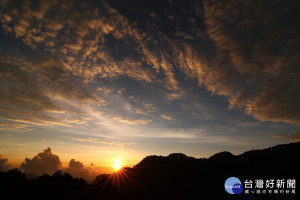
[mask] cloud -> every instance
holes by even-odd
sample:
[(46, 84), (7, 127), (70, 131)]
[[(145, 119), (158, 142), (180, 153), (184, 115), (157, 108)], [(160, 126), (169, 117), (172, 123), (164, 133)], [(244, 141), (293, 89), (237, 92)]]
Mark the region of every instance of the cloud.
[[(15, 115), (7, 118), (18, 120), (29, 120), (39, 124), (38, 118), (53, 123), (58, 121), (44, 114), (44, 110), (64, 110), (53, 100), (65, 99), (87, 104), (99, 102), (99, 107), (110, 103), (105, 98), (113, 94), (113, 88), (98, 90), (96, 86), (100, 81), (128, 79), (141, 83), (143, 87), (153, 86), (165, 88), (167, 94), (165, 98), (170, 101), (184, 99), (184, 83), (191, 81), (205, 88), (213, 94), (226, 96), (229, 102), (229, 108), (240, 108), (250, 115), (262, 121), (300, 123), (299, 91), (300, 75), (297, 65), (299, 61), (299, 37), (297, 33), (297, 11), (293, 5), (296, 0), (289, 3), (285, 1), (267, 2), (252, 0), (234, 2), (209, 0), (189, 2), (171, 1), (161, 8), (149, 2), (139, 3), (140, 8), (124, 6), (123, 2), (96, 1), (88, 2), (64, 1), (32, 1), (28, 0), (21, 4), (16, 1), (3, 2), (3, 11), (0, 15), (1, 25), (6, 34), (16, 38), (32, 50), (32, 54), (43, 54), (42, 58), (33, 61), (28, 59), (24, 63), (16, 60), (8, 62), (10, 55), (1, 60), (1, 72), (7, 84), (1, 92), (6, 111), (5, 115)], [(140, 115), (146, 112), (140, 108), (135, 111)], [(24, 112), (25, 108), (30, 110), (32, 114)], [(24, 118), (16, 118), (18, 114)]]
[(6, 122), (0, 122), (0, 130), (15, 132), (23, 132), (25, 128), (26, 130), (27, 126), (28, 125), (14, 123)]
[[(96, 77), (106, 77), (127, 76), (140, 81), (151, 82), (156, 78), (151, 71), (143, 66), (141, 61), (131, 58), (138, 54), (133, 43), (140, 43), (143, 38), (129, 21), (103, 1), (96, 3), (102, 5), (95, 5), (95, 3), (81, 2), (71, 1), (57, 2), (49, 0), (43, 1), (33, 1), (27, 0), (22, 5), (15, 1), (7, 2), (5, 6), (7, 8), (1, 17), (1, 21), (5, 30), (21, 40), (28, 46), (34, 49), (41, 48), (45, 50), (50, 54), (55, 55), (72, 65), (72, 70), (75, 75), (84, 78), (86, 82), (93, 81)], [(128, 43), (122, 39), (129, 37)], [(13, 18), (14, 24), (10, 23)], [(101, 11), (97, 7), (101, 7)]]
[[(90, 4), (81, 2), (69, 1), (58, 2), (49, 0), (36, 2), (28, 0), (21, 4), (16, 1), (4, 2), (4, 11), (0, 17), (2, 27), (7, 34), (23, 42), (28, 48), (17, 48), (20, 44), (15, 46), (18, 50), (1, 58), (1, 99), (4, 106), (0, 107), (3, 116), (6, 120), (40, 126), (64, 126), (68, 127), (74, 125), (64, 120), (74, 113), (82, 111), (84, 113), (81, 108), (73, 108), (74, 103), (92, 105), (96, 109), (109, 103), (105, 98), (111, 99), (112, 91), (118, 88), (105, 87), (106, 80), (128, 78), (146, 84), (158, 83), (170, 90), (181, 90), (175, 76), (175, 68), (172, 64), (170, 56), (163, 56), (166, 52), (158, 52), (150, 47), (153, 40), (153, 36), (142, 31), (132, 22), (104, 1)], [(129, 120), (123, 117), (118, 120), (130, 124), (148, 124), (150, 120), (139, 119)], [(144, 104), (144, 111), (154, 112), (154, 108)], [(100, 81), (104, 82), (103, 91), (96, 86)], [(155, 43), (160, 42), (155, 39)]]
[(7, 170), (12, 169), (12, 166), (8, 163), (8, 159), (7, 158), (3, 158), (2, 154), (1, 156), (0, 154), (0, 171), (9, 171)]
[(119, 117), (119, 116), (117, 117), (113, 117), (113, 119), (117, 120), (124, 123), (131, 124), (148, 124), (152, 121), (151, 120), (139, 119), (127, 119), (123, 117)]
[[(32, 174), (39, 175), (47, 174), (51, 175), (52, 174), (56, 171), (60, 169), (70, 174), (74, 177), (79, 178), (83, 178), (90, 182), (92, 182), (97, 175), (97, 170), (96, 170), (92, 167), (84, 167), (83, 163), (74, 159), (71, 159), (67, 168), (62, 168), (61, 162), (58, 156), (52, 153), (52, 151), (50, 147), (44, 150), (45, 151), (39, 153), (31, 159), (27, 158), (25, 158), (25, 162), (22, 163), (20, 167), (22, 171), (23, 171), (28, 174)], [(9, 169), (12, 167), (8, 164), (8, 160), (3, 158), (0, 154), (0, 171), (5, 171)]]
[(25, 158), (25, 161), (20, 165), (21, 170), (28, 174), (33, 174), (40, 175), (47, 174), (51, 174), (58, 170), (61, 166), (61, 162), (58, 156), (52, 153), (52, 151), (50, 147), (49, 147), (43, 151), (39, 153), (31, 159), (27, 158)]
[(88, 182), (92, 182), (95, 178), (97, 175), (97, 173), (91, 168), (85, 168), (82, 162), (78, 161), (74, 160), (76, 159), (71, 159), (69, 163), (69, 165), (64, 171), (72, 175), (73, 177), (78, 178), (83, 178), (87, 180)]
[[(22, 65), (13, 64), (10, 62), (1, 58), (0, 57), (1, 68), (0, 66), (1, 82), (1, 100), (6, 107), (0, 107), (6, 109), (10, 112), (10, 109), (14, 109), (12, 107), (20, 106), (24, 109), (38, 110), (43, 109), (53, 110), (57, 109), (57, 108), (38, 86), (34, 80), (38, 77), (33, 77), (33, 74), (24, 71)], [(20, 111), (23, 109), (17, 109)]]
[(288, 136), (288, 138), (292, 141), (300, 141), (300, 132), (295, 132), (297, 133), (294, 133)]
[[(13, 61), (0, 58), (1, 67), (0, 68), (1, 81), (0, 92), (1, 96), (0, 98), (3, 103), (0, 107), (2, 119), (28, 124), (43, 126), (47, 126), (56, 125), (69, 127), (71, 123), (68, 115), (75, 114), (81, 114), (76, 118), (82, 120), (82, 113), (79, 109), (74, 106), (76, 103), (85, 104), (99, 106), (105, 105), (105, 100), (96, 94), (95, 91), (88, 92), (87, 86), (80, 79), (75, 77), (70, 70), (68, 65), (59, 59), (52, 57), (47, 57), (41, 56), (38, 60), (30, 61), (24, 57)], [(13, 126), (19, 132), (26, 129), (26, 125), (17, 124)], [(5, 122), (7, 127), (13, 123)], [(12, 130), (12, 125), (9, 129)]]
[[(42, 49), (51, 54), (56, 56), (66, 62), (72, 67), (72, 71), (74, 75), (82, 77), (87, 82), (93, 82), (97, 77), (106, 78), (128, 77), (141, 82), (151, 83), (158, 82), (164, 87), (173, 91), (181, 90), (180, 84), (175, 76), (176, 68), (173, 64), (173, 59), (169, 52), (160, 48), (161, 39), (166, 40), (170, 39), (160, 34), (161, 38), (157, 38), (156, 36), (139, 29), (131, 20), (123, 15), (104, 1), (96, 2), (83, 2), (79, 3), (74, 1), (55, 2), (50, 0), (46, 1), (27, 1), (21, 5), (14, 1), (5, 3), (7, 8), (1, 19), (2, 25), (5, 30), (16, 37), (20, 39), (28, 46), (34, 49)], [(9, 9), (13, 4), (16, 9)], [(171, 44), (174, 41), (166, 41)], [(14, 23), (11, 23), (12, 18)]]
[(287, 139), (293, 142), (299, 142), (300, 140), (300, 132), (296, 132), (296, 133), (289, 134), (285, 133), (274, 134), (271, 136), (277, 138), (282, 139)]
[(216, 94), (224, 95), (228, 97), (230, 104), (230, 108), (237, 107), (243, 108), (247, 114), (251, 115), (262, 121), (284, 122), (291, 123), (300, 123), (300, 118), (299, 95), (300, 75), (299, 70), (297, 70), (300, 59), (299, 37), (295, 28), (297, 23), (296, 17), (298, 12), (295, 10), (296, 1), (286, 3), (285, 1), (267, 2), (263, 2), (254, 0), (242, 1), (216, 1), (204, 1), (206, 22), (208, 26), (207, 32), (216, 45), (217, 49), (216, 57), (210, 65), (203, 65), (203, 74), (201, 82), (209, 90)]
[(156, 110), (155, 106), (153, 104), (145, 102), (142, 102), (143, 108), (148, 112), (155, 112)]
[(272, 137), (282, 139), (287, 139), (288, 135), (287, 133), (279, 133), (277, 134), (273, 134)]
[(167, 120), (172, 121), (177, 120), (169, 116), (161, 114), (160, 117)]
[(167, 94), (166, 99), (168, 99), (170, 101), (176, 100), (181, 98), (181, 97), (183, 93), (181, 92), (179, 93), (173, 93)]
[(114, 142), (100, 140), (96, 138), (79, 138), (73, 137), (61, 136), (64, 138), (69, 139), (74, 141), (83, 142), (94, 144), (102, 144), (109, 145), (113, 145), (116, 143)]
[[(55, 121), (45, 120), (39, 119), (35, 119), (40, 122), (30, 121), (33, 119), (29, 120), (18, 119), (10, 118), (3, 118), (1, 119), (17, 122), (31, 124), (42, 126), (47, 126), (48, 124), (55, 125), (66, 126), (70, 126), (70, 125), (62, 123)], [(27, 127), (27, 125), (19, 125), (17, 126), (20, 130), (22, 128), (24, 131), (24, 127)]]
[(133, 109), (136, 114), (145, 115), (147, 115), (153, 113), (157, 111), (157, 109), (153, 104), (146, 102), (142, 101), (141, 103), (140, 100), (135, 99), (133, 96), (130, 96), (128, 99), (132, 102), (133, 102), (135, 106), (133, 106)]

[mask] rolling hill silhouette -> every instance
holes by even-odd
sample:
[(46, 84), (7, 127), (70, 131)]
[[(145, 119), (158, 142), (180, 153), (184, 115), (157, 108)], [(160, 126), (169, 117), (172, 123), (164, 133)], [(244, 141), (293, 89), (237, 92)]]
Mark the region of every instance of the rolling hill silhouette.
[[(193, 158), (180, 153), (175, 153), (165, 157), (161, 156), (148, 156), (132, 168), (125, 168), (112, 174), (103, 174), (98, 176), (93, 183), (89, 184), (84, 180), (71, 177), (70, 175), (59, 171), (55, 173), (51, 176), (47, 175), (41, 176), (36, 179), (28, 180), (25, 175), (16, 169), (5, 172), (0, 172), (0, 181), (1, 199), (108, 199), (143, 199), (147, 200), (158, 199), (265, 199), (299, 199), (299, 191), (297, 188), (300, 178), (299, 172), (300, 166), (300, 160), (298, 154), (300, 151), (300, 142), (288, 144), (280, 145), (261, 150), (252, 150), (236, 156), (229, 152), (220, 152), (208, 158)], [(225, 180), (230, 177), (237, 177), (243, 182), (248, 179), (254, 180), (257, 179), (296, 179), (296, 194), (260, 195), (251, 194), (247, 196), (246, 194), (234, 195), (229, 194), (225, 191), (224, 186)]]

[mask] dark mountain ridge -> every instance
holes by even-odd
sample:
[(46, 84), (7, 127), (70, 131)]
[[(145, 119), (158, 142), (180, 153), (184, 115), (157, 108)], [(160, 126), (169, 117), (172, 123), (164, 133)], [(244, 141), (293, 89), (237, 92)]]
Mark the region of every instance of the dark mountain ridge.
[(239, 195), (232, 195), (227, 193), (224, 188), (225, 181), (230, 177), (238, 177), (243, 184), (246, 180), (256, 181), (254, 179), (296, 179), (296, 186), (300, 183), (300, 160), (298, 154), (300, 151), (300, 142), (288, 144), (279, 145), (265, 149), (248, 151), (239, 155), (234, 155), (229, 152), (220, 152), (208, 158), (193, 158), (180, 153), (175, 153), (168, 156), (148, 156), (132, 168), (124, 168), (119, 171), (112, 174), (107, 174), (99, 175), (92, 184), (88, 184), (85, 180), (74, 178), (68, 174), (58, 171), (51, 176), (45, 175), (30, 180), (22, 173), (17, 169), (6, 172), (0, 172), (0, 185), (1, 199), (73, 199), (129, 199), (133, 200), (182, 199), (268, 199), (288, 199), (290, 200), (299, 199), (299, 191), (296, 187), (296, 194), (264, 195), (247, 195), (243, 193)]
[(229, 161), (241, 163), (246, 163), (254, 161), (254, 160), (266, 163), (277, 163), (282, 161), (287, 162), (296, 162), (295, 154), (299, 152), (300, 148), (300, 142), (296, 142), (298, 143), (283, 144), (268, 148), (259, 150), (253, 150), (247, 151), (239, 155), (235, 155), (230, 152), (225, 151), (223, 152), (219, 152), (208, 158), (199, 158), (189, 157), (184, 154), (180, 153), (173, 153), (165, 157), (161, 156), (152, 155), (146, 157), (136, 165), (132, 168), (167, 168), (169, 167), (174, 168), (174, 163), (176, 167), (184, 164), (191, 163), (195, 164), (200, 163), (202, 164), (206, 162), (214, 162), (221, 163), (225, 162), (224, 164)]
[[(134, 186), (129, 180), (125, 185), (130, 185), (127, 190), (121, 192), (122, 195), (131, 194), (135, 194), (136, 199), (200, 199), (205, 196), (213, 198), (228, 199), (241, 198), (241, 196), (228, 194), (224, 188), (224, 184), (227, 178), (232, 177), (238, 177), (242, 183), (247, 180), (264, 179), (285, 179), (289, 178), (294, 179), (299, 183), (300, 160), (297, 154), (300, 150), (300, 142), (280, 145), (260, 150), (251, 150), (236, 156), (229, 152), (220, 152), (208, 158), (193, 158), (180, 153), (175, 153), (165, 157), (152, 155), (146, 157), (139, 163), (132, 168), (125, 168), (127, 174), (134, 183)], [(277, 196), (265, 196), (253, 195), (251, 196), (243, 196), (244, 199), (285, 199), (285, 195)], [(299, 199), (298, 192), (297, 195), (287, 196), (288, 199)], [(93, 184), (97, 186), (97, 178)]]

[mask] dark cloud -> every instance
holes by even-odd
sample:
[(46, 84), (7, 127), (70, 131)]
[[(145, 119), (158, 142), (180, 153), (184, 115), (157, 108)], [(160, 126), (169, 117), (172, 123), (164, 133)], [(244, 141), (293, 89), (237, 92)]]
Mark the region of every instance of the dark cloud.
[(24, 121), (30, 121), (37, 124), (41, 123), (41, 121), (46, 121), (55, 123), (55, 120), (48, 116), (43, 113), (43, 111), (58, 111), (59, 109), (51, 100), (49, 96), (47, 95), (45, 90), (42, 89), (38, 83), (38, 75), (33, 72), (25, 70), (22, 64), (16, 64), (6, 60), (0, 58), (0, 72), (1, 76), (0, 97), (2, 103), (0, 107), (2, 117), (7, 119), (21, 122)]
[[(101, 80), (126, 77), (142, 82), (153, 83), (156, 78), (154, 70), (142, 59), (148, 51), (143, 46), (143, 37), (131, 23), (114, 9), (104, 2), (96, 6), (92, 3), (82, 3), (71, 1), (58, 2), (54, 1), (27, 1), (21, 4), (16, 1), (9, 2), (3, 2), (2, 12), (0, 18), (6, 34), (16, 38), (32, 49), (26, 49), (26, 54), (31, 56), (17, 57), (10, 54), (1, 60), (1, 71), (4, 83), (1, 91), (4, 104), (1, 108), (5, 120), (42, 125), (48, 124), (70, 126), (66, 119), (75, 112), (80, 112), (80, 108), (71, 109), (65, 105), (77, 103), (98, 107), (106, 105), (107, 101), (101, 97), (109, 95), (99, 93), (98, 89), (104, 85), (96, 85)], [(62, 118), (52, 117), (54, 113), (68, 113)], [(142, 51), (143, 56), (139, 55), (140, 49), (145, 49)], [(72, 116), (82, 121), (80, 116)], [(25, 52), (18, 52), (21, 56)], [(37, 54), (38, 58), (32, 59)], [(172, 78), (172, 73), (167, 76)], [(119, 54), (123, 58), (117, 58)], [(163, 68), (168, 71), (167, 67)]]
[[(4, 104), (1, 108), (5, 113), (6, 118), (21, 122), (47, 123), (66, 125), (62, 120), (52, 119), (45, 111), (66, 112), (57, 103), (61, 98), (81, 103), (92, 104), (99, 107), (110, 103), (103, 97), (111, 95), (116, 88), (108, 90), (98, 90), (97, 84), (104, 81), (103, 88), (112, 80), (132, 79), (149, 88), (154, 87), (165, 90), (165, 99), (171, 101), (183, 99), (186, 92), (185, 82), (204, 87), (213, 94), (224, 95), (228, 100), (231, 108), (241, 108), (248, 114), (262, 121), (300, 123), (299, 89), (300, 81), (299, 58), (298, 13), (297, 9), (298, 1), (282, 1), (264, 2), (256, 0), (238, 1), (218, 1), (212, 0), (196, 1), (143, 1), (139, 2), (115, 1), (88, 1), (84, 2), (70, 1), (25, 1), (21, 3), (15, 0), (2, 2), (0, 19), (2, 27), (7, 36), (18, 40), (42, 57), (33, 61), (27, 58), (21, 61), (5, 59), (1, 59), (1, 71), (4, 82), (1, 92)], [(114, 119), (135, 124), (139, 118), (133, 117), (128, 120), (124, 115)], [(141, 114), (142, 110), (136, 109), (136, 114)], [(142, 119), (144, 124), (151, 119)], [(117, 112), (112, 116), (119, 116)]]
[(43, 90), (39, 87), (36, 81), (38, 77), (33, 72), (25, 71), (21, 65), (13, 64), (10, 62), (0, 58), (1, 65), (0, 69), (1, 79), (1, 100), (3, 103), (3, 105), (7, 105), (8, 109), (12, 105), (24, 108), (24, 110), (31, 109), (29, 110), (54, 109), (58, 108), (51, 102), (50, 98), (45, 95)]
[(208, 26), (207, 32), (217, 47), (217, 56), (212, 66), (205, 67), (206, 75), (204, 83), (209, 90), (219, 94), (226, 95), (229, 99), (230, 107), (241, 107), (245, 109), (245, 112), (262, 121), (273, 121), (277, 122), (281, 121), (289, 123), (299, 123), (300, 119), (299, 92), (300, 78), (299, 63), (300, 59), (299, 55), (300, 51), (299, 44), (299, 20), (299, 12), (295, 9), (299, 5), (299, 1), (277, 1), (267, 2), (254, 0), (240, 1), (205, 1), (205, 12), (206, 22)]
[[(294, 1), (287, 3), (286, 1), (264, 2), (253, 0), (235, 2), (231, 1), (205, 1), (196, 3), (192, 0), (185, 4), (179, 1), (161, 2), (159, 7), (156, 2), (138, 4), (139, 10), (134, 7), (128, 8), (119, 2), (110, 4), (129, 19), (137, 22), (139, 29), (147, 32), (146, 39), (142, 44), (149, 64), (154, 68), (165, 72), (167, 81), (165, 87), (169, 90), (181, 90), (181, 84), (178, 80), (176, 69), (184, 72), (186, 76), (197, 79), (199, 84), (214, 94), (227, 96), (231, 108), (237, 107), (243, 109), (248, 114), (262, 121), (268, 121), (294, 123), (300, 123), (299, 88), (300, 73), (298, 68), (300, 50), (299, 46), (298, 21), (299, 15), (296, 9), (300, 2)], [(155, 14), (154, 20), (151, 18)], [(180, 95), (175, 99), (179, 99)]]
[(65, 63), (58, 59), (54, 58), (47, 58), (43, 57), (34, 62), (30, 62), (26, 60), (22, 60), (15, 62), (8, 60), (0, 59), (1, 67), (0, 66), (1, 84), (0, 89), (2, 105), (0, 107), (3, 119), (12, 121), (35, 124), (37, 125), (50, 124), (69, 126), (61, 120), (51, 116), (51, 113), (78, 112), (75, 110), (57, 105), (56, 101), (61, 100), (93, 104), (100, 104), (105, 102), (100, 97), (94, 96), (87, 92), (85, 85), (81, 80), (75, 78), (70, 71)]
[(76, 159), (71, 159), (69, 163), (69, 166), (64, 171), (70, 174), (74, 177), (79, 178), (83, 178), (90, 182), (94, 180), (97, 175), (95, 171), (91, 168), (85, 168), (82, 162), (78, 161), (74, 160)]
[[(50, 147), (49, 147), (43, 151), (39, 153), (31, 159), (27, 158), (25, 158), (25, 162), (21, 163), (21, 167), (20, 165), (21, 170), (28, 174), (32, 174), (39, 175), (48, 174), (50, 175), (57, 171), (61, 169), (65, 172), (66, 172), (77, 178), (83, 178), (90, 182), (94, 180), (97, 175), (98, 175), (93, 167), (85, 167), (82, 162), (71, 159), (67, 168), (62, 169), (61, 163), (59, 156), (52, 153), (52, 151)], [(12, 167), (8, 164), (8, 160), (3, 158), (0, 154), (0, 171), (4, 171), (10, 169)]]
[(85, 166), (81, 163), (83, 162), (77, 161), (75, 159), (71, 159), (69, 163), (69, 168), (74, 169), (81, 169)]
[(12, 167), (8, 162), (8, 159), (7, 158), (3, 158), (2, 154), (1, 156), (0, 154), (0, 171), (6, 171), (13, 168)]
[(52, 153), (51, 148), (48, 147), (48, 148), (44, 150), (45, 151), (39, 153), (31, 159), (29, 158), (25, 158), (25, 160), (21, 165), (20, 167), (25, 173), (30, 174), (42, 175), (45, 174), (51, 174), (58, 170), (61, 166), (61, 162), (58, 156)]
[(140, 60), (134, 59), (138, 57), (139, 52), (136, 46), (143, 38), (127, 19), (125, 18), (103, 1), (99, 1), (97, 5), (92, 2), (60, 1), (58, 2), (49, 0), (47, 1), (27, 1), (21, 4), (16, 1), (6, 2), (4, 12), (1, 18), (4, 30), (22, 40), (28, 46), (34, 49), (42, 49), (57, 56), (72, 65), (72, 70), (74, 74), (83, 78), (87, 81), (93, 81), (97, 76), (104, 77), (113, 77), (123, 75), (139, 80), (150, 82), (154, 79), (153, 73), (148, 69), (144, 68)]

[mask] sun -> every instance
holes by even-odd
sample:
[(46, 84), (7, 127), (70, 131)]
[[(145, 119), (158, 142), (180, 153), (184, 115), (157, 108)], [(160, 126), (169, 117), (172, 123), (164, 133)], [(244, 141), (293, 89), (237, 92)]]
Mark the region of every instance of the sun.
[(118, 171), (121, 167), (121, 163), (120, 162), (116, 162), (113, 166), (115, 171)]

